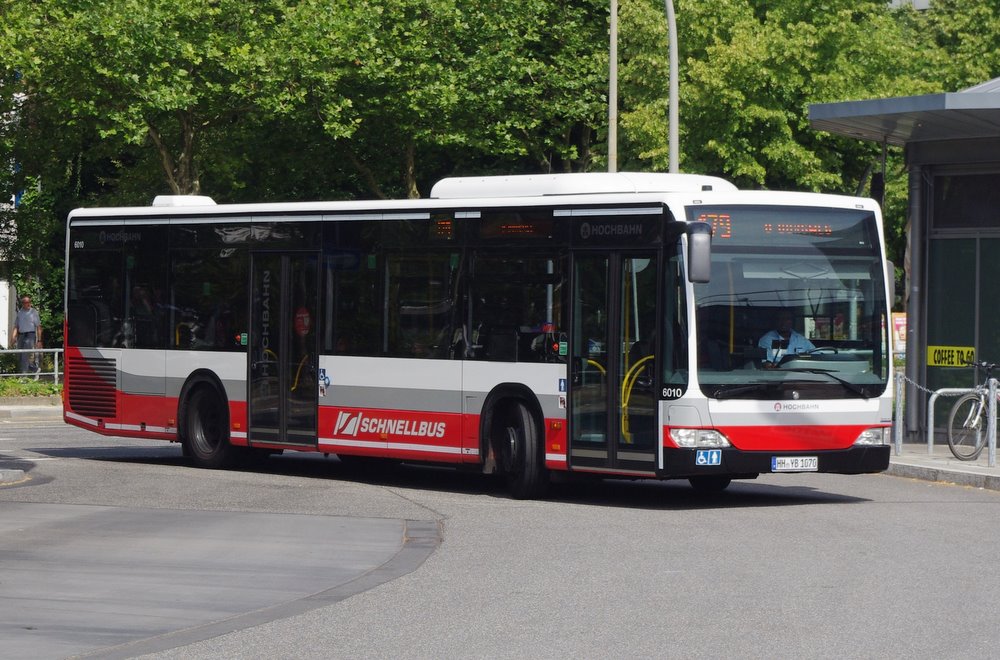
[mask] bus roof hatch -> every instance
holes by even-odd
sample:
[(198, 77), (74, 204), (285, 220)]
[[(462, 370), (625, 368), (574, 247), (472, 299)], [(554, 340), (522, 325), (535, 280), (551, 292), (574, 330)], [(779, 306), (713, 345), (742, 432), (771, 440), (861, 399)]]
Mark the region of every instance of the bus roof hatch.
[(582, 194), (685, 192), (694, 192), (706, 190), (733, 191), (737, 189), (733, 184), (721, 178), (694, 174), (620, 172), (616, 173), (581, 173), (444, 178), (434, 185), (431, 191), (431, 198), (444, 199), (492, 198), (503, 197), (529, 197)]
[(152, 207), (179, 207), (202, 206), (215, 206), (215, 202), (211, 197), (195, 195), (157, 195), (152, 202)]

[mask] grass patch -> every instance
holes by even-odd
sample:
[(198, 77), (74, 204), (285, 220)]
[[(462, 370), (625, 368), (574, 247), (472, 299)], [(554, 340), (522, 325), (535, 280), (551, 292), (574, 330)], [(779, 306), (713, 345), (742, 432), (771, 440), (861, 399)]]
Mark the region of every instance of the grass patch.
[(0, 378), (0, 397), (44, 397), (61, 395), (62, 390), (62, 384), (56, 384), (50, 381), (28, 379), (17, 377), (7, 377), (5, 378)]

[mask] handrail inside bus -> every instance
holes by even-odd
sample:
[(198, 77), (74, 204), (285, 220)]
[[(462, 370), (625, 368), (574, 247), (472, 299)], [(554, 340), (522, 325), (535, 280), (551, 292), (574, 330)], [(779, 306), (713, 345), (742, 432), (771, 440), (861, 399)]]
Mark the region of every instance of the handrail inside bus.
[(632, 444), (632, 435), (629, 431), (628, 412), (628, 406), (632, 391), (637, 380), (645, 363), (654, 359), (655, 355), (647, 355), (638, 360), (629, 370), (622, 382), (621, 397), (621, 401), (622, 413), (621, 417), (622, 425), (622, 435), (626, 443)]

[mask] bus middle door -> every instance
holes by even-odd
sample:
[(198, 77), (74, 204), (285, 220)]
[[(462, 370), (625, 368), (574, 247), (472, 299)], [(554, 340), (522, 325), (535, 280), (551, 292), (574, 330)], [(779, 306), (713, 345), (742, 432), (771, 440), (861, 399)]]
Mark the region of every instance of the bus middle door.
[(573, 306), (571, 336), (570, 433), (570, 466), (579, 469), (645, 475), (654, 473), (656, 456), (655, 335), (658, 304), (657, 285), (657, 257), (654, 251), (577, 252), (573, 261)]

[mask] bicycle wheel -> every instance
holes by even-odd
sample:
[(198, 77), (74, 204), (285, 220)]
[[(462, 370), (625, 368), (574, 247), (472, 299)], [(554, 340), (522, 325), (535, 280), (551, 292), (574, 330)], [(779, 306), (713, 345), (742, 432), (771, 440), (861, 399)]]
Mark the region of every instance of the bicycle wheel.
[(985, 411), (985, 403), (980, 395), (975, 393), (969, 393), (959, 398), (951, 409), (948, 422), (948, 444), (954, 456), (960, 460), (967, 461), (975, 460), (980, 454), (985, 443), (987, 421)]

